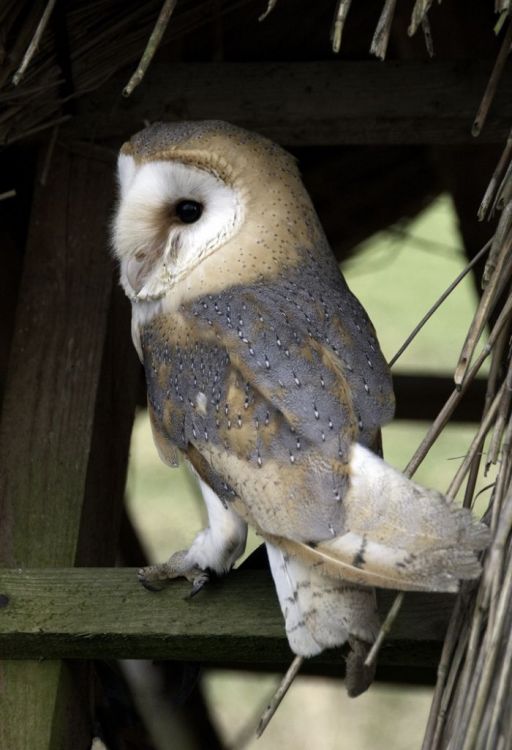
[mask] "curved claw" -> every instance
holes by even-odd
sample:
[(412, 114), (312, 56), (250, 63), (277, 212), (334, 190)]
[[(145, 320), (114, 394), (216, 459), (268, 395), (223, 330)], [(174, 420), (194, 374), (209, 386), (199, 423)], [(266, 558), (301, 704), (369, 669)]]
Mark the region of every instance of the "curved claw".
[(140, 568), (137, 573), (137, 577), (140, 584), (147, 590), (153, 592), (157, 592), (161, 591), (164, 587), (164, 582), (157, 582), (157, 579), (152, 580), (147, 578), (146, 575), (147, 568)]
[(175, 578), (183, 577), (192, 583), (192, 590), (186, 598), (191, 598), (197, 594), (205, 585), (210, 579), (210, 575), (209, 571), (190, 564), (190, 562), (187, 558), (187, 550), (174, 553), (168, 561), (161, 564), (149, 566), (142, 568), (138, 571), (138, 580), (146, 589), (153, 592), (162, 590), (167, 582)]
[(210, 580), (210, 573), (206, 570), (199, 570), (199, 572), (192, 580), (192, 588), (188, 595), (184, 598), (189, 599), (194, 597)]

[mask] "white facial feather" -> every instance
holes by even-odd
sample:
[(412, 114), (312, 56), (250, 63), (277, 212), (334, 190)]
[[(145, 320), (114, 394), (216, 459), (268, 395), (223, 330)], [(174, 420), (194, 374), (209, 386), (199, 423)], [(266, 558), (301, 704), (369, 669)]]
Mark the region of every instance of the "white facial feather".
[[(122, 154), (117, 165), (121, 197), (113, 229), (113, 240), (116, 253), (121, 262), (121, 282), (128, 296), (135, 302), (158, 301), (172, 291), (172, 286), (236, 233), (243, 220), (243, 201), (239, 191), (213, 174), (197, 167), (175, 161), (154, 161), (138, 166), (130, 156)], [(171, 219), (172, 212), (177, 203), (187, 199), (200, 203), (203, 209), (200, 217), (196, 222), (187, 224)], [(151, 305), (152, 313), (156, 312), (156, 305)]]

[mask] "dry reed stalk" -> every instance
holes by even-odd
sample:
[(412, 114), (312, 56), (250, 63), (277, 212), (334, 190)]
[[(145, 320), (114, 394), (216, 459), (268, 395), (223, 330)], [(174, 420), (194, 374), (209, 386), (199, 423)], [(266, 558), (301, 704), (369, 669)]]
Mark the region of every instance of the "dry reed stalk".
[[(138, 3), (133, 0), (98, 0), (91, 2), (78, 0), (65, 8), (70, 45), (70, 63), (73, 71), (74, 99), (96, 89), (114, 74), (137, 59), (153, 28), (155, 16), (161, 9), (161, 4), (155, 0)], [(0, 96), (3, 100), (0, 116), (0, 143), (18, 141), (51, 125), (62, 116), (62, 104), (67, 98), (58, 87), (63, 74), (56, 60), (54, 40), (48, 27), (41, 39), (41, 43), (16, 92), (5, 88), (28, 46), (41, 16), (41, 6), (36, 2), (27, 15), (24, 3), (6, 0), (9, 11), (3, 29), (7, 35), (10, 28), (21, 27), (13, 34), (14, 46), (8, 50), (7, 63), (0, 70)], [(163, 45), (208, 23), (211, 15), (205, 10), (211, 0), (189, 2), (182, 0), (173, 16), (173, 22), (162, 41)], [(225, 18), (252, 0), (224, 0), (221, 11)], [(7, 12), (3, 2), (0, 13)], [(35, 90), (39, 90), (40, 96), (35, 100)]]
[(386, 0), (371, 43), (370, 52), (382, 60), (384, 60), (386, 55), (388, 43), (396, 5), (396, 0)]
[[(491, 630), (487, 630), (482, 647), (483, 663), (479, 681), (471, 708), (467, 706), (464, 716), (467, 717), (468, 723), (464, 730), (464, 737), (462, 742), (455, 744), (460, 746), (462, 750), (471, 750), (475, 747), (478, 731), (483, 718), (484, 703), (489, 691), (498, 654), (498, 642), (501, 636), (507, 611), (509, 607), (510, 591), (512, 587), (512, 566), (510, 566), (504, 581), (501, 595), (498, 604), (494, 626)], [(512, 521), (512, 512), (510, 516)]]
[(338, 53), (340, 49), (342, 36), (347, 15), (349, 11), (352, 0), (338, 0), (333, 23), (331, 29), (331, 35), (332, 49), (334, 53)]
[(502, 443), (505, 429), (510, 408), (512, 393), (512, 363), (510, 364), (505, 383), (505, 393), (500, 406), (499, 412), (496, 419), (494, 429), (488, 451), (488, 457), (486, 461), (486, 472), (491, 464), (497, 464), (499, 450)]
[(392, 367), (409, 346), (428, 321), (446, 299), (466, 276), (469, 272), (474, 267), (490, 248), (492, 244), (492, 238), (483, 246), (473, 258), (457, 276), (449, 286), (430, 308), (401, 346), (389, 362), (389, 367)]
[(480, 133), (485, 123), (490, 108), (494, 98), (501, 75), (512, 44), (512, 21), (511, 19), (506, 32), (503, 41), (485, 91), (471, 130), (473, 136), (477, 137)]
[(480, 446), (492, 426), (505, 393), (505, 384), (503, 384), (496, 395), (476, 434), (462, 463), (457, 471), (445, 493), (447, 497), (455, 498), (469, 469), (470, 465)]
[(132, 92), (141, 82), (159, 46), (168, 24), (177, 4), (177, 0), (165, 0), (156, 23), (154, 27), (140, 61), (136, 70), (123, 90), (123, 96), (128, 97)]
[(483, 220), (489, 212), (489, 208), (496, 194), (504, 170), (512, 154), (512, 130), (511, 130), (497, 166), (492, 176), (481, 203), (478, 212), (478, 217), (479, 221), (484, 221)]
[(477, 345), (486, 324), (503, 290), (512, 271), (512, 259), (510, 252), (512, 245), (512, 232), (510, 232), (505, 242), (500, 249), (492, 277), (485, 289), (463, 345), (454, 374), (454, 382), (460, 388), (466, 377)]
[(376, 638), (365, 660), (364, 665), (366, 667), (370, 667), (376, 660), (381, 647), (385, 639), (391, 630), (403, 603), (405, 595), (404, 592), (400, 592), (395, 598), (383, 622), (380, 627)]
[[(498, 378), (502, 360), (507, 332), (507, 327), (505, 327), (498, 337), (492, 353), (490, 370), (487, 380), (487, 385), (483, 412), (482, 419), (486, 415), (490, 407), (498, 386)], [(472, 460), (463, 500), (463, 507), (472, 507), (476, 485), (479, 473), (481, 462), (481, 454), (483, 449), (485, 438), (482, 438), (479, 445), (476, 453)]]
[(428, 54), (431, 59), (434, 55), (433, 37), (432, 36), (430, 24), (428, 17), (426, 14), (422, 17), (421, 24), (424, 36), (425, 44)]
[(496, 268), (499, 253), (507, 234), (512, 227), (512, 200), (504, 208), (499, 222), (484, 270), (482, 281), (482, 287), (485, 288), (488, 284)]
[(277, 0), (268, 0), (267, 8), (266, 9), (262, 15), (260, 15), (258, 20), (261, 22), (262, 21), (271, 13), (277, 4)]
[(295, 656), (290, 666), (261, 717), (256, 732), (258, 739), (262, 735), (297, 675), (304, 661), (304, 657), (300, 656)]
[(12, 80), (13, 85), (16, 86), (20, 83), (25, 73), (41, 42), (42, 37), (54, 8), (55, 6), (56, 0), (49, 0), (39, 22), (33, 37), (27, 49), (20, 65), (13, 77)]
[[(446, 684), (447, 688), (444, 693), (440, 691), (435, 692), (429, 713), (424, 739), (422, 745), (422, 750), (428, 750), (436, 745), (440, 727), (440, 719), (445, 715), (455, 680), (448, 682), (450, 666), (455, 660), (453, 656), (457, 647), (461, 642), (458, 638), (461, 620), (463, 615), (462, 605), (463, 599), (460, 595), (456, 601), (448, 626), (437, 671), (437, 684)], [(448, 691), (448, 684), (451, 689)], [(458, 665), (461, 660), (457, 660)]]
[[(452, 405), (492, 349), (493, 354), (482, 421), (465, 458), (450, 484), (449, 493), (456, 494), (469, 468), (471, 472), (465, 497), (467, 505), (473, 494), (478, 451), (482, 449), (484, 436), (493, 429), (488, 462), (501, 460), (486, 516), (490, 521), (493, 543), (484, 558), (484, 568), (476, 593), (472, 595), (468, 585), (464, 585), (451, 619), (443, 649), (436, 688), (423, 743), (423, 750), (493, 750), (501, 747), (505, 750), (512, 735), (512, 634), (512, 418), (511, 414), (512, 390), (512, 358), (508, 348), (512, 318), (512, 295), (503, 296), (511, 271), (511, 233), (509, 217), (502, 217), (493, 241), (489, 280), (466, 340), (468, 360), (465, 368), (461, 391), (455, 390), (447, 403)], [(475, 343), (482, 333), (483, 324), (501, 299), (502, 306), (484, 349), (471, 366)], [(508, 157), (503, 155), (486, 194), (486, 206), (481, 215), (487, 212)], [(445, 415), (439, 417), (430, 433), (435, 433), (444, 421)], [(465, 594), (468, 598), (469, 608), (462, 604)], [(423, 452), (420, 445), (419, 458)]]
[[(473, 381), (485, 360), (491, 352), (512, 312), (512, 299), (510, 305), (499, 317), (489, 337), (488, 343), (470, 371), (462, 388), (456, 388), (451, 395), (413, 456), (404, 470), (404, 474), (411, 479), (448, 421), (469, 385)], [(489, 249), (492, 240), (486, 244), (439, 298), (416, 327), (391, 361), (393, 365), (419, 331), (466, 274), (484, 254)], [(376, 659), (381, 646), (390, 631), (399, 612), (404, 599), (404, 593), (398, 593), (380, 629), (376, 639), (365, 661), (365, 666), (370, 666)], [(478, 449), (478, 442), (476, 442), (468, 462), (468, 467)]]
[(432, 4), (432, 0), (416, 0), (412, 13), (410, 24), (408, 30), (408, 35), (413, 36), (416, 32), (418, 28), (427, 14)]

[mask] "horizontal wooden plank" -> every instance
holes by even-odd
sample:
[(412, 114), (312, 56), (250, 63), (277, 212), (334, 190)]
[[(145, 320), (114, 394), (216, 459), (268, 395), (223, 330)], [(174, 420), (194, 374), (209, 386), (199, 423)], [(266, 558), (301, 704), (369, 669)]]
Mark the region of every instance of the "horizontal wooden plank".
[(507, 136), (512, 118), (512, 72), (508, 67), (504, 72), (485, 128), (477, 142), (471, 135), (471, 126), (492, 69), (491, 61), (365, 61), (335, 61), (324, 62), (258, 63), (196, 63), (156, 64), (151, 67), (142, 85), (126, 100), (121, 97), (121, 91), (126, 82), (126, 74), (115, 76), (98, 90), (78, 100), (79, 116), (66, 128), (80, 137), (121, 140), (143, 127), (144, 121), (215, 119), (223, 119), (260, 132), (285, 145), (400, 144), (438, 144), (478, 142), (503, 142)]
[[(449, 377), (403, 373), (393, 375), (393, 382), (396, 398), (396, 405), (395, 418), (399, 420), (422, 420), (433, 421), (455, 388), (453, 379)], [(452, 417), (453, 423), (476, 423), (480, 421), (484, 404), (486, 388), (486, 380), (479, 378), (472, 382)]]
[[(151, 593), (139, 586), (134, 569), (77, 568), (73, 569), (0, 570), (0, 658), (20, 659), (35, 658), (140, 658), (183, 660), (237, 666), (286, 664), (290, 658), (281, 615), (270, 574), (266, 571), (240, 570), (212, 583), (191, 600), (186, 598), (191, 586), (183, 581), (174, 581), (159, 593)], [(452, 596), (410, 594), (380, 657), (380, 665), (432, 670), (436, 663), (453, 600)], [(393, 592), (379, 592), (379, 610), (385, 614), (393, 598)], [(342, 662), (339, 650), (321, 655), (316, 663)]]

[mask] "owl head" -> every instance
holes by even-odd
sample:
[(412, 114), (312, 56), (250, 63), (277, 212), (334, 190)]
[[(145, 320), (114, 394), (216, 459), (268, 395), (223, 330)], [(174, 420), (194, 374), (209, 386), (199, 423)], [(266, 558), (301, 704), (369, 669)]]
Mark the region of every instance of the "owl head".
[(149, 305), (166, 300), (182, 301), (187, 295), (191, 297), (225, 288), (227, 284), (262, 280), (281, 271), (284, 266), (299, 263), (299, 248), (317, 243), (322, 231), (310, 200), (302, 184), (294, 159), (277, 145), (262, 137), (223, 122), (205, 121), (189, 123), (159, 123), (146, 128), (122, 146), (118, 162), (119, 201), (113, 224), (113, 245), (121, 267), (121, 283), (132, 302)]

